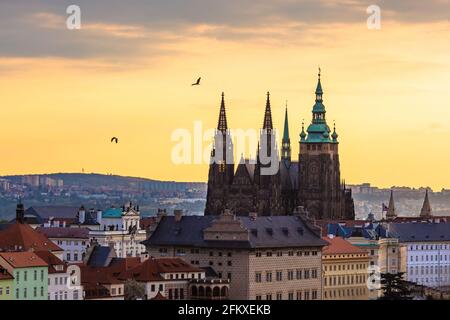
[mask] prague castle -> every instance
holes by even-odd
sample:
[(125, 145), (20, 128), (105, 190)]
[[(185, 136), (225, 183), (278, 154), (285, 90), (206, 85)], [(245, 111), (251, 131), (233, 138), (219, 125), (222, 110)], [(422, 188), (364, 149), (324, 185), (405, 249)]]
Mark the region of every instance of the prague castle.
[[(315, 103), (312, 110), (312, 122), (305, 131), (303, 123), (299, 137), (300, 151), (297, 160), (292, 160), (287, 108), (285, 115), (281, 152), (277, 149), (271, 113), (270, 94), (267, 94), (263, 125), (257, 151), (256, 160), (243, 159), (235, 166), (233, 159), (233, 143), (227, 120), (223, 93), (220, 109), (219, 118), (209, 168), (207, 198), (205, 215), (219, 215), (229, 208), (235, 215), (245, 216), (255, 214), (263, 216), (280, 215), (290, 215), (301, 206), (312, 218), (323, 219), (354, 219), (354, 205), (351, 190), (347, 189), (340, 175), (340, 165), (338, 148), (339, 144), (335, 126), (332, 132), (326, 121), (326, 111), (323, 101), (323, 92), (319, 73), (317, 87), (315, 93)], [(262, 154), (278, 164), (276, 172), (269, 174), (264, 174), (264, 169), (272, 164), (262, 160)], [(217, 161), (217, 154), (220, 150), (221, 155)]]

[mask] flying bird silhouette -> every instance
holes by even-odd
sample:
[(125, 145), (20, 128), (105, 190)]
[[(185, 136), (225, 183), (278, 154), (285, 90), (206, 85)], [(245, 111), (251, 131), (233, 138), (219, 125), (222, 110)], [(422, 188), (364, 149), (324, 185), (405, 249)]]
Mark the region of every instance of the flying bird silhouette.
[(118, 138), (116, 137), (112, 137), (111, 140), (111, 142), (115, 142), (117, 145), (118, 142)]
[(191, 85), (192, 86), (200, 85), (201, 77), (199, 77), (196, 82)]

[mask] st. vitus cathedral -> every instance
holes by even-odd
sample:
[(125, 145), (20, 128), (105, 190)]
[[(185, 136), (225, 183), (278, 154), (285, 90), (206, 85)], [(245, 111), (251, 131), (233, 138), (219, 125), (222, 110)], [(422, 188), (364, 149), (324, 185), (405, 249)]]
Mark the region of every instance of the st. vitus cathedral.
[[(204, 215), (220, 215), (226, 208), (237, 215), (248, 215), (254, 213), (264, 216), (277, 215), (291, 215), (298, 206), (303, 207), (311, 217), (319, 219), (354, 219), (354, 205), (351, 190), (346, 188), (340, 176), (340, 166), (338, 148), (338, 135), (334, 126), (332, 133), (326, 121), (320, 74), (315, 94), (315, 103), (312, 110), (312, 121), (305, 133), (303, 123), (300, 135), (300, 149), (298, 161), (292, 161), (291, 154), (287, 107), (286, 109), (282, 141), (281, 156), (279, 156), (274, 136), (269, 93), (268, 93), (261, 136), (257, 151), (256, 162), (241, 158), (235, 171), (233, 156), (233, 144), (227, 122), (224, 98), (223, 93), (220, 109), (218, 125), (211, 157), (208, 179), (207, 201)], [(271, 165), (271, 161), (277, 161), (279, 165), (276, 171), (269, 174), (263, 172)], [(222, 153), (217, 162), (217, 152)], [(266, 157), (262, 160), (262, 151)]]

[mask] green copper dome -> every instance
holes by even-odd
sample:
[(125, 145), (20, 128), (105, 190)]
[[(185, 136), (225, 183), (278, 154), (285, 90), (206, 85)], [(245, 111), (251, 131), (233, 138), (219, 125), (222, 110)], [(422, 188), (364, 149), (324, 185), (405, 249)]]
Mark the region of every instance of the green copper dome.
[(330, 137), (331, 131), (326, 121), (326, 111), (325, 107), (323, 103), (323, 92), (321, 84), (320, 73), (315, 93), (316, 96), (315, 103), (312, 110), (313, 117), (312, 122), (308, 127), (307, 132), (308, 133), (306, 139), (301, 140), (307, 143), (336, 143), (338, 138), (331, 140)]

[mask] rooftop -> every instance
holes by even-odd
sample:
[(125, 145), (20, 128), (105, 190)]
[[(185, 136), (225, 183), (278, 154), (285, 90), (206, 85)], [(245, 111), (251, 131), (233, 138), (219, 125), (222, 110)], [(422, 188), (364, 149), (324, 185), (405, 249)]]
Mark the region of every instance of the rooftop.
[(0, 249), (5, 251), (14, 250), (14, 251), (21, 250), (30, 250), (32, 249), (36, 251), (62, 251), (62, 249), (55, 244), (50, 240), (43, 234), (38, 232), (28, 225), (16, 222), (16, 223), (9, 224), (6, 228), (0, 230)]
[(14, 268), (19, 268), (40, 267), (46, 267), (49, 265), (45, 261), (41, 259), (38, 255), (32, 252), (0, 252), (0, 257), (2, 258), (9, 264)]
[(40, 227), (36, 229), (36, 230), (44, 235), (49, 238), (68, 238), (85, 239), (89, 239), (89, 229), (85, 228), (71, 228), (65, 227), (67, 228), (61, 227)]
[(322, 255), (341, 254), (362, 254), (367, 252), (364, 250), (352, 244), (343, 238), (341, 237), (323, 237), (323, 240), (327, 241), (330, 245), (325, 246), (322, 252), (324, 254)]

